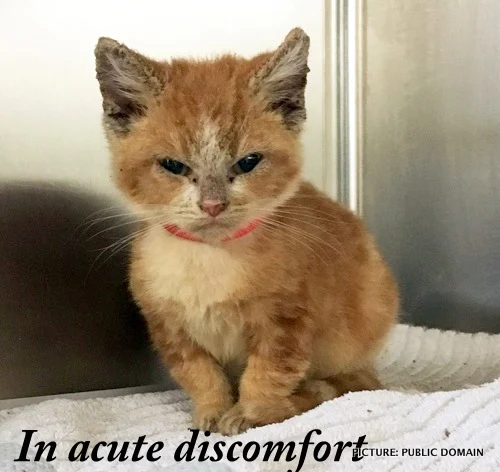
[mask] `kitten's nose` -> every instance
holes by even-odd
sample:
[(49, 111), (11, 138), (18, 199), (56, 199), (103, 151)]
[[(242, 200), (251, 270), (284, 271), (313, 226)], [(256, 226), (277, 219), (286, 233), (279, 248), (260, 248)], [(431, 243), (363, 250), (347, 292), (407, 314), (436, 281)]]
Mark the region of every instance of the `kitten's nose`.
[(227, 202), (224, 202), (216, 200), (206, 200), (200, 203), (202, 204), (198, 205), (200, 206), (201, 210), (213, 217), (215, 217), (225, 210), (227, 206)]

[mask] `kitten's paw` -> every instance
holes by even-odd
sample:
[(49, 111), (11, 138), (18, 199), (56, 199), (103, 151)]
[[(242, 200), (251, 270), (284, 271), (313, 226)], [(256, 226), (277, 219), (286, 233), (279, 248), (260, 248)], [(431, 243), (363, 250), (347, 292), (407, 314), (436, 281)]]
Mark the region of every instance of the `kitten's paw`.
[(218, 430), (217, 426), (222, 416), (231, 409), (231, 404), (220, 406), (200, 406), (196, 408), (193, 417), (193, 425), (195, 429), (199, 429), (201, 431), (206, 431), (217, 432)]
[(249, 420), (244, 416), (242, 407), (240, 403), (236, 403), (231, 409), (224, 414), (218, 423), (218, 431), (222, 434), (228, 436), (235, 435), (243, 432), (253, 426)]

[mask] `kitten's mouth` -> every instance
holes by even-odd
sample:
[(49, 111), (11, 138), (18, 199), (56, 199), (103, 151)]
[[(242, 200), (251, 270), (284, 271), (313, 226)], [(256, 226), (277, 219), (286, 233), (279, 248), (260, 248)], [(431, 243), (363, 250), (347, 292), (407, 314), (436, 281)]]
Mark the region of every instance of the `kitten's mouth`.
[(213, 218), (209, 220), (204, 220), (191, 226), (193, 232), (216, 231), (229, 231), (234, 225), (234, 221), (231, 221)]
[[(249, 223), (232, 231), (228, 231), (227, 225), (212, 223), (213, 224), (203, 226), (204, 230), (193, 232), (185, 230), (174, 224), (168, 224), (164, 226), (164, 229), (176, 237), (190, 241), (202, 243), (206, 243), (212, 241), (214, 232), (218, 235), (217, 240), (223, 243), (231, 241), (243, 237), (252, 232), (259, 226), (261, 222), (258, 218), (249, 222)], [(219, 235), (223, 234), (222, 237)]]

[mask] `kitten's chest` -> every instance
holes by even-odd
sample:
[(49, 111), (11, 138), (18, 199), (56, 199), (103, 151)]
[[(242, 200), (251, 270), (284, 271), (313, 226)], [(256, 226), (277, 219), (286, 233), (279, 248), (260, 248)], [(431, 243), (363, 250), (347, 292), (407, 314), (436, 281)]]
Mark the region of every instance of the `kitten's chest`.
[(187, 241), (172, 237), (166, 237), (162, 234), (151, 233), (140, 242), (138, 253), (141, 261), (141, 278), (147, 283), (149, 291), (152, 295), (177, 301), (187, 308), (200, 310), (218, 304), (234, 301), (236, 296), (240, 294), (245, 285), (247, 273), (241, 260), (222, 248), (214, 247), (199, 243)]
[(228, 365), (242, 365), (246, 359), (246, 346), (242, 320), (239, 314), (238, 306), (231, 304), (223, 304), (210, 306), (203, 310), (186, 311), (185, 316), (186, 329), (189, 334), (199, 345), (203, 347), (215, 357), (221, 364)]
[(161, 239), (161, 245), (156, 237), (150, 237), (140, 248), (142, 278), (147, 286), (147, 292), (160, 305), (172, 299), (184, 309), (179, 315), (180, 321), (191, 338), (222, 362), (245, 358), (245, 346), (242, 319), (239, 312), (237, 296), (245, 285), (245, 274), (241, 262), (222, 249), (209, 247), (198, 243), (179, 241), (173, 238)]

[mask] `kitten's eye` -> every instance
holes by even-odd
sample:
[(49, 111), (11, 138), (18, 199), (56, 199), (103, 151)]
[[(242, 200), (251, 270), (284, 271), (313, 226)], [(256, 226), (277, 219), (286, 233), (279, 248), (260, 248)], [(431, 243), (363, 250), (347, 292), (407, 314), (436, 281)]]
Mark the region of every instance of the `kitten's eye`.
[(180, 161), (169, 159), (162, 159), (158, 162), (164, 169), (176, 175), (186, 176), (190, 173), (191, 169)]
[(251, 172), (257, 165), (262, 159), (262, 155), (259, 153), (251, 153), (238, 161), (233, 167), (233, 171), (237, 174), (242, 174)]

